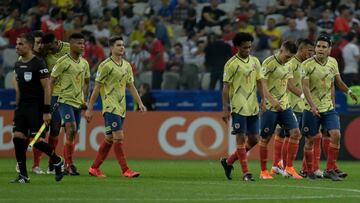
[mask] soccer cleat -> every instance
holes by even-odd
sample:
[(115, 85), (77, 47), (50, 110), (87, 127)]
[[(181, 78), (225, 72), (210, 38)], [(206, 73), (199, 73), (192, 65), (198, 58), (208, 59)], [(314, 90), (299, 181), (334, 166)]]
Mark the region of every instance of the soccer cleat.
[(81, 174), (77, 171), (77, 170), (76, 166), (72, 164), (73, 165), (71, 165), (66, 168), (66, 172), (67, 174), (73, 176), (77, 176)]
[(315, 170), (317, 171), (314, 171), (315, 176), (318, 178), (324, 178), (324, 172), (319, 169)]
[(308, 177), (307, 176), (307, 172), (303, 170), (300, 170), (299, 173), (299, 175), (303, 177), (304, 178)]
[(285, 170), (285, 172), (289, 174), (292, 178), (296, 179), (300, 180), (298, 179), (303, 179), (303, 177), (299, 175), (296, 171), (294, 167), (286, 167)]
[(20, 171), (18, 163), (16, 163), (16, 165), (15, 169), (17, 173), (20, 173)]
[(307, 176), (307, 178), (311, 180), (315, 180), (319, 179), (318, 176), (314, 173), (308, 173)]
[(19, 183), (23, 184), (26, 183), (30, 183), (30, 178), (24, 176), (20, 174), (19, 174), (16, 179), (15, 179), (9, 182), (12, 183)]
[(232, 180), (231, 173), (233, 169), (234, 169), (232, 165), (228, 165), (227, 163), (227, 159), (225, 158), (221, 158), (220, 161), (225, 173), (225, 177), (226, 176), (228, 180)]
[(140, 173), (138, 172), (134, 172), (129, 169), (127, 169), (123, 174), (124, 177), (133, 178), (140, 176)]
[(341, 181), (344, 180), (340, 177), (338, 175), (335, 171), (336, 170), (325, 170), (324, 173), (324, 178), (331, 179), (334, 181)]
[(59, 163), (55, 164), (53, 164), (55, 173), (55, 180), (58, 181), (56, 182), (61, 181), (65, 174), (64, 171), (64, 162), (62, 158)]
[(32, 168), (32, 172), (39, 175), (45, 174), (45, 172), (38, 166), (36, 166)]
[(339, 169), (335, 169), (335, 171), (340, 178), (344, 178), (348, 176), (348, 174), (347, 173), (342, 171)]
[(255, 179), (254, 179), (252, 174), (248, 172), (249, 173), (245, 173), (243, 177), (243, 180), (246, 181), (255, 181)]
[(50, 162), (46, 173), (47, 174), (55, 174), (55, 172), (53, 164), (50, 164)]
[(269, 174), (268, 170), (263, 170), (265, 171), (261, 171), (259, 178), (262, 179), (273, 179), (273, 177)]
[(287, 176), (288, 175), (283, 169), (278, 166), (272, 166), (272, 168), (270, 174), (271, 175), (277, 174), (281, 174), (283, 176)]
[(91, 167), (88, 169), (89, 174), (92, 176), (98, 177), (102, 177), (102, 178), (106, 177), (99, 168), (95, 168)]

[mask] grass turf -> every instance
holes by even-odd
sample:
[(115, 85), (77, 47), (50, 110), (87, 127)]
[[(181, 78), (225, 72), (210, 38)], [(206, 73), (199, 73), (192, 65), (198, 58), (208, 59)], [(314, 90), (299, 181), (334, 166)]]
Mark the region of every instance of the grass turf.
[[(61, 182), (55, 182), (53, 175), (36, 175), (30, 172), (31, 184), (10, 184), (9, 181), (16, 176), (14, 159), (0, 158), (0, 202), (62, 202), (66, 201), (73, 202), (162, 202), (236, 202), (240, 201), (263, 202), (338, 202), (342, 201), (349, 202), (360, 202), (360, 163), (355, 161), (337, 162), (341, 169), (349, 173), (345, 181), (335, 182), (327, 179), (318, 181), (285, 179), (277, 175), (274, 180), (258, 180), (259, 161), (250, 161), (250, 169), (256, 178), (256, 182), (242, 182), (239, 163), (236, 163), (232, 182), (226, 179), (219, 161), (176, 161), (154, 160), (134, 160), (129, 162), (129, 166), (133, 169), (141, 172), (141, 177), (134, 179), (129, 179), (120, 176), (120, 170), (116, 161), (111, 159), (104, 162), (102, 169), (108, 178), (99, 178), (88, 176), (87, 169), (93, 160), (79, 159), (75, 161), (82, 176), (65, 176)], [(296, 162), (296, 167), (299, 168), (300, 162)], [(47, 165), (43, 159), (42, 166)], [(30, 158), (27, 165), (31, 165)], [(326, 163), (322, 162), (322, 167)]]

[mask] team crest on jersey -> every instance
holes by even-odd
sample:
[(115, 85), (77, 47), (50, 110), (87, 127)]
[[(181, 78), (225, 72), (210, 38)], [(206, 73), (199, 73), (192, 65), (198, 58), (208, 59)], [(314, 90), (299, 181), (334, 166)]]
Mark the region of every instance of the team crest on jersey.
[(115, 127), (113, 128), (117, 127), (118, 123), (117, 125), (117, 122), (114, 122), (112, 123), (112, 127)]
[(256, 66), (255, 62), (252, 66), (252, 67), (255, 71), (256, 68)]
[(24, 78), (26, 82), (27, 82), (31, 81), (32, 77), (32, 72), (24, 72)]
[(234, 129), (239, 129), (240, 128), (240, 124), (239, 123), (235, 123), (234, 127), (236, 128)]

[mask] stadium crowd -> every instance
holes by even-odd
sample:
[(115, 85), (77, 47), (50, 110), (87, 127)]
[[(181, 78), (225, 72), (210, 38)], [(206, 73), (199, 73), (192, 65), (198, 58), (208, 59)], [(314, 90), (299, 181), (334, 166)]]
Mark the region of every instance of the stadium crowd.
[(318, 0), (212, 0), (152, 0), (148, 1), (134, 0), (1, 0), (0, 7), (0, 88), (11, 88), (12, 68), (13, 63), (8, 62), (12, 58), (17, 58), (15, 51), (16, 38), (23, 33), (38, 30), (45, 32), (54, 32), (58, 40), (67, 41), (71, 33), (82, 32), (86, 37), (86, 46), (84, 56), (91, 66), (91, 79), (94, 80), (97, 67), (109, 54), (108, 38), (112, 35), (120, 35), (124, 38), (127, 49), (126, 58), (131, 62), (137, 87), (144, 83), (149, 83), (152, 89), (221, 89), (224, 64), (236, 51), (232, 43), (232, 39), (237, 32), (250, 32), (255, 38), (252, 54), (262, 61), (279, 49), (283, 41), (304, 38), (315, 40), (318, 35), (323, 32), (331, 34), (334, 45), (330, 54), (337, 59), (342, 76), (348, 85), (359, 85), (359, 62), (360, 56), (358, 42), (360, 31), (360, 2), (353, 0), (334, 0), (330, 1)]

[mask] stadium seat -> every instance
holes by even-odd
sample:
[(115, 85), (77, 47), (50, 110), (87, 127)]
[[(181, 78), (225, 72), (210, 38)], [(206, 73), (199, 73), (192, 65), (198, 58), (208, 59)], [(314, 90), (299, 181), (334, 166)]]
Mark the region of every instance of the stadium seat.
[(180, 76), (179, 73), (171, 72), (164, 72), (163, 76), (163, 80), (161, 85), (161, 89), (166, 90), (174, 90), (178, 89)]
[(272, 18), (275, 19), (276, 23), (276, 24), (282, 22), (284, 18), (284, 16), (280, 14), (270, 14), (272, 15), (268, 15), (264, 18), (266, 19), (264, 21), (266, 26), (268, 19)]
[(139, 78), (141, 82), (142, 83), (146, 83), (150, 85), (151, 88), (152, 82), (152, 72), (150, 71), (146, 71), (141, 73), (140, 72)]
[(202, 74), (201, 83), (201, 89), (204, 90), (209, 90), (210, 80), (210, 72), (207, 72)]
[(141, 16), (143, 15), (146, 8), (148, 4), (146, 3), (138, 2), (140, 3), (134, 3), (133, 6), (133, 10), (134, 14), (140, 15)]
[(3, 67), (6, 69), (10, 67), (13, 67), (15, 63), (18, 59), (18, 56), (16, 52), (16, 49), (11, 48), (7, 48), (3, 50)]
[(200, 83), (199, 85), (199, 80), (198, 76), (199, 70), (198, 66), (193, 64), (185, 64), (180, 78), (180, 83), (183, 88), (187, 90), (190, 90), (199, 89)]
[(14, 73), (15, 72), (11, 71), (7, 73), (5, 77), (5, 81), (4, 86), (6, 89), (14, 89), (13, 79), (14, 75)]

